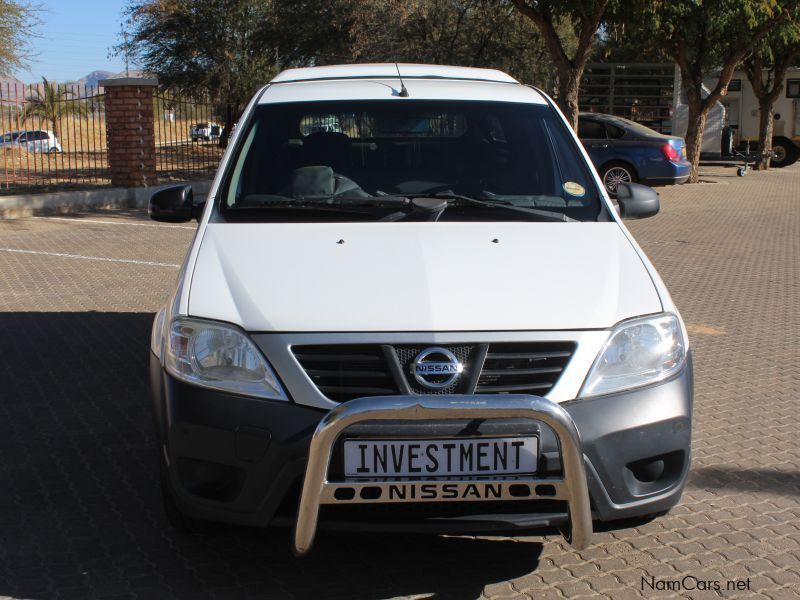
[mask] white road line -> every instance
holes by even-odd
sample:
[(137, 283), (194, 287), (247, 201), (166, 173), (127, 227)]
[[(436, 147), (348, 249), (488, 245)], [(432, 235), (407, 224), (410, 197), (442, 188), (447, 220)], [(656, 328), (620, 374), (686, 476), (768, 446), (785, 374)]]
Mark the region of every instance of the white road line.
[(120, 259), (62, 253), (29, 250), (10, 248), (0, 248), (0, 252), (5, 252), (25, 254), (51, 256), (65, 258), (121, 263), (142, 265), (175, 268), (181, 268), (179, 264), (155, 262), (130, 259)]
[(137, 226), (165, 228), (172, 228), (196, 230), (196, 226), (173, 225), (169, 224), (121, 222), (107, 220), (87, 219), (60, 217), (29, 217), (30, 219), (43, 220), (57, 220), (80, 224), (83, 223)]

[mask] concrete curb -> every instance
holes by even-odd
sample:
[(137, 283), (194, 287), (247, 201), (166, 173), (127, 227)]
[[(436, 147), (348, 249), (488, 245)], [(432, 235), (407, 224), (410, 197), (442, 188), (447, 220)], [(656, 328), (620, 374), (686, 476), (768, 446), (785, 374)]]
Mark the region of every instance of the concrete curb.
[(197, 181), (177, 182), (145, 188), (107, 188), (103, 189), (6, 196), (0, 196), (0, 220), (51, 214), (66, 214), (96, 209), (133, 208), (146, 208), (150, 197), (154, 192), (169, 186), (183, 184), (192, 185), (195, 201), (202, 200), (207, 196), (211, 185), (211, 180), (199, 180)]

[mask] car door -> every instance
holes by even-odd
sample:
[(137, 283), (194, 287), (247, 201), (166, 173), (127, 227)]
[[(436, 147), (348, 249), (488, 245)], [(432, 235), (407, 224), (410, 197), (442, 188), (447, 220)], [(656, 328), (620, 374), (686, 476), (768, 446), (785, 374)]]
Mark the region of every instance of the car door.
[(36, 141), (35, 142), (36, 147), (35, 151), (45, 153), (49, 152), (50, 147), (49, 136), (46, 131), (36, 131), (34, 137)]
[(588, 153), (595, 167), (598, 168), (613, 158), (614, 151), (612, 146), (609, 141), (604, 124), (600, 120), (589, 117), (579, 117), (578, 128), (578, 136)]

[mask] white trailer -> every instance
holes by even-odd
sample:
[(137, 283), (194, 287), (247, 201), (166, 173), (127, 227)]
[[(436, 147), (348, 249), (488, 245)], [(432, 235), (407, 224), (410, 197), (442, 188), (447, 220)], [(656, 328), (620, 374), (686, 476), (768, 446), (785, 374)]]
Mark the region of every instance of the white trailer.
[[(720, 101), (725, 107), (726, 120), (720, 133), (722, 143), (719, 150), (723, 155), (729, 145), (741, 151), (758, 151), (759, 123), (760, 113), (758, 100), (744, 71), (735, 71), (726, 95)], [(800, 158), (800, 68), (791, 68), (787, 74), (784, 89), (774, 104), (773, 157), (772, 165), (777, 167), (786, 166), (793, 163)], [(704, 85), (709, 88), (717, 84), (717, 76), (705, 79)], [(713, 123), (714, 131), (719, 127), (719, 123)], [(706, 136), (709, 132), (710, 122), (706, 128)]]
[[(722, 103), (718, 102), (712, 106), (707, 115), (701, 148), (701, 155), (720, 156), (723, 152), (723, 134), (727, 119), (726, 108)], [(685, 138), (688, 127), (688, 117), (689, 109), (685, 92), (682, 91), (680, 71), (676, 65), (674, 71), (674, 83), (672, 129), (672, 134), (680, 136)], [(710, 94), (710, 87), (704, 84), (702, 91), (703, 99)]]

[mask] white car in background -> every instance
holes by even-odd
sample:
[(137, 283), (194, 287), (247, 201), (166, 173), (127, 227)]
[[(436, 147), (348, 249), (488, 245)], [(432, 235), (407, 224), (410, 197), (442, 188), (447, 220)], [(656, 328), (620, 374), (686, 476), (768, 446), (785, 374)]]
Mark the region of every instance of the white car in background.
[(20, 147), (31, 153), (58, 153), (62, 152), (62, 147), (58, 138), (52, 131), (46, 130), (20, 130), (5, 133), (0, 140), (0, 147)]
[(218, 141), (221, 134), (222, 128), (219, 124), (208, 122), (196, 123), (190, 129), (191, 142), (202, 141)]
[(210, 520), (264, 527), (282, 517), (295, 523), (294, 551), (301, 556), (310, 549), (319, 520), (349, 527), (460, 532), (561, 529), (576, 548), (587, 546), (596, 521), (605, 528), (626, 527), (664, 513), (678, 503), (688, 475), (691, 449), (692, 363), (685, 328), (666, 287), (621, 220), (654, 216), (660, 208), (657, 192), (634, 182), (617, 186), (618, 208), (612, 203), (577, 137), (549, 96), (498, 71), (441, 66), (380, 64), (319, 67), (284, 71), (254, 96), (239, 122), (204, 205), (194, 204), (191, 186), (173, 186), (152, 194), (149, 215), (160, 222), (200, 221), (171, 298), (155, 317), (151, 338), (150, 371), (164, 507), (174, 526), (193, 529)]

